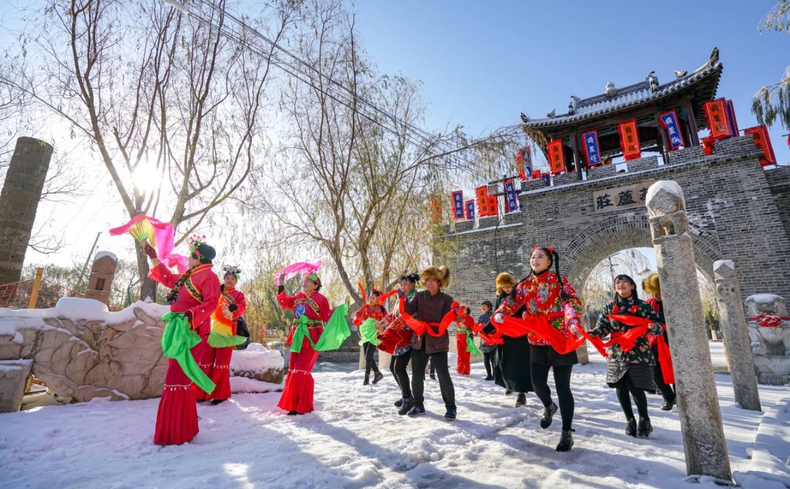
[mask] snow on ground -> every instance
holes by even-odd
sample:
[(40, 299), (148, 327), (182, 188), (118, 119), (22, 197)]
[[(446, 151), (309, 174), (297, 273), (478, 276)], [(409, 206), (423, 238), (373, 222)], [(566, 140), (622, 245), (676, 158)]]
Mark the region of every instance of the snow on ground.
[[(201, 432), (190, 445), (158, 447), (152, 441), (158, 400), (89, 403), (47, 407), (0, 415), (0, 487), (116, 488), (273, 487), (321, 488), (334, 487), (591, 487), (676, 487), (684, 485), (685, 464), (677, 412), (660, 412), (660, 397), (648, 398), (655, 431), (649, 440), (630, 438), (623, 434), (624, 421), (613, 389), (605, 387), (605, 361), (595, 353), (590, 364), (574, 368), (573, 387), (576, 401), (575, 448), (569, 454), (554, 451), (560, 433), (559, 413), (548, 431), (538, 428), (541, 407), (534, 395), (528, 395), (528, 408), (514, 409), (515, 397), (504, 396), (501, 388), (483, 380), (483, 365), (474, 363), (470, 377), (453, 374), (458, 404), (458, 421), (446, 423), (437, 382), (426, 379), (428, 416), (415, 419), (398, 416), (392, 404), (399, 396), (390, 374), (377, 386), (362, 386), (363, 373), (344, 366), (323, 365), (316, 374), (316, 413), (292, 417), (275, 407), (280, 393), (236, 394), (231, 401), (217, 406), (198, 405)], [(732, 469), (743, 472), (756, 469), (745, 455), (752, 448), (762, 413), (735, 408), (729, 375), (716, 374)], [(787, 387), (759, 386), (765, 412), (789, 394)], [(742, 477), (745, 487), (770, 487), (763, 478)], [(709, 482), (687, 488), (718, 487)]]

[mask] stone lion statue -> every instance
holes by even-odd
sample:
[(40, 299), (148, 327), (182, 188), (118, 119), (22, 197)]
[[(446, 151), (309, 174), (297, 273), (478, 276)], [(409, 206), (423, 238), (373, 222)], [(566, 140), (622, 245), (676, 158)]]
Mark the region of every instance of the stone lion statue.
[(790, 320), (788, 316), (786, 300), (780, 296), (773, 294), (757, 294), (748, 297), (745, 301), (748, 332), (752, 345), (753, 352), (758, 355), (781, 355), (790, 356)]

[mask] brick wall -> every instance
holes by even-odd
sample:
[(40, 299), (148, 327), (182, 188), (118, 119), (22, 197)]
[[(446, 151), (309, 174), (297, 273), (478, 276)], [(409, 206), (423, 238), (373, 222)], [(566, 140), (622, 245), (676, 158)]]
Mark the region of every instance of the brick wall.
[(738, 266), (743, 297), (762, 292), (773, 292), (790, 298), (790, 223), (790, 174), (782, 169), (775, 173), (763, 171), (759, 164), (759, 151), (755, 148), (752, 136), (719, 141), (716, 154), (706, 157), (699, 146), (672, 152), (669, 165), (658, 166), (654, 156), (629, 162), (629, 171), (580, 182), (576, 181), (552, 187), (537, 187), (520, 195), (523, 212), (510, 216), (495, 230), (491, 222), (481, 223), (481, 229), (461, 234), (447, 234), (441, 239), (453, 239), (457, 244), (457, 255), (445, 261), (454, 273), (448, 292), (457, 299), (475, 304), (494, 297), (494, 280), (498, 272), (508, 271), (521, 278), (528, 272), (528, 252), (536, 245), (552, 245), (560, 254), (562, 272), (580, 289), (592, 268), (612, 253), (628, 248), (652, 246), (646, 209), (641, 207), (603, 213), (595, 212), (593, 192), (660, 180), (675, 180), (683, 187), (695, 248), (697, 266), (712, 280), (712, 262), (718, 259), (733, 259)]

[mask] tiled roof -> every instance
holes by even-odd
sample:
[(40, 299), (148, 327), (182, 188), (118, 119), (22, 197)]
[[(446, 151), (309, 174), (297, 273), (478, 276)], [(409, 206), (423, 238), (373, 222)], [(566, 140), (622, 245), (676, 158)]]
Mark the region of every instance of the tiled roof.
[(601, 94), (589, 98), (578, 100), (576, 110), (572, 113), (561, 114), (554, 117), (528, 120), (524, 125), (534, 128), (562, 125), (579, 121), (647, 103), (673, 94), (709, 77), (715, 77), (716, 86), (723, 67), (717, 57), (711, 58), (707, 63), (692, 73), (685, 75), (665, 84), (658, 85), (654, 91), (647, 80), (621, 88), (612, 96)]

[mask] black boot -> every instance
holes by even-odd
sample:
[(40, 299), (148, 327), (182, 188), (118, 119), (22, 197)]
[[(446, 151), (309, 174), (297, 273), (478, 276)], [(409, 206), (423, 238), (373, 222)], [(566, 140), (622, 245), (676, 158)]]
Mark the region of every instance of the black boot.
[(415, 404), (407, 413), (409, 417), (425, 416), (426, 412), (424, 406), (421, 404)]
[(402, 398), (395, 401), (394, 406), (400, 408), (403, 404), (403, 398)]
[(370, 374), (366, 374), (364, 378), (363, 385), (365, 385), (365, 386), (370, 384), (369, 375)]
[(512, 395), (513, 391), (509, 388), (506, 388), (505, 395)]
[(637, 432), (637, 436), (641, 438), (647, 438), (653, 430), (651, 423), (649, 418), (640, 418), (638, 425)]
[(484, 380), (486, 381), (490, 381), (494, 380), (494, 377), (489, 374), (489, 375), (486, 376)]
[(563, 430), (561, 434), (561, 438), (559, 443), (556, 448), (556, 451), (561, 452), (566, 452), (571, 450), (574, 444), (572, 436), (572, 430)]
[(448, 409), (444, 417), (446, 421), (455, 421), (457, 416), (457, 413), (455, 409)]
[(629, 436), (635, 437), (637, 432), (637, 424), (635, 419), (634, 418), (630, 418), (627, 420), (627, 424), (625, 429), (625, 433), (628, 437)]
[(526, 398), (525, 393), (519, 391), (515, 405), (516, 408), (526, 406)]
[(398, 412), (399, 415), (404, 415), (408, 414), (410, 410), (414, 407), (413, 398), (409, 397), (410, 398), (406, 398), (402, 399), (402, 404)]
[(222, 403), (226, 401), (226, 399), (215, 399), (211, 401), (210, 404), (215, 406)]
[(540, 421), (540, 427), (544, 429), (548, 428), (551, 424), (553, 419), (553, 415), (557, 412), (558, 408), (556, 404), (554, 402), (549, 406), (544, 408), (544, 412), (543, 416)]
[(385, 377), (381, 374), (382, 373), (378, 371), (376, 372), (375, 372), (373, 381), (371, 382), (374, 384), (376, 384), (384, 378)]
[(664, 411), (671, 411), (673, 407), (676, 403), (676, 397), (669, 400), (665, 399), (663, 404), (660, 409)]

